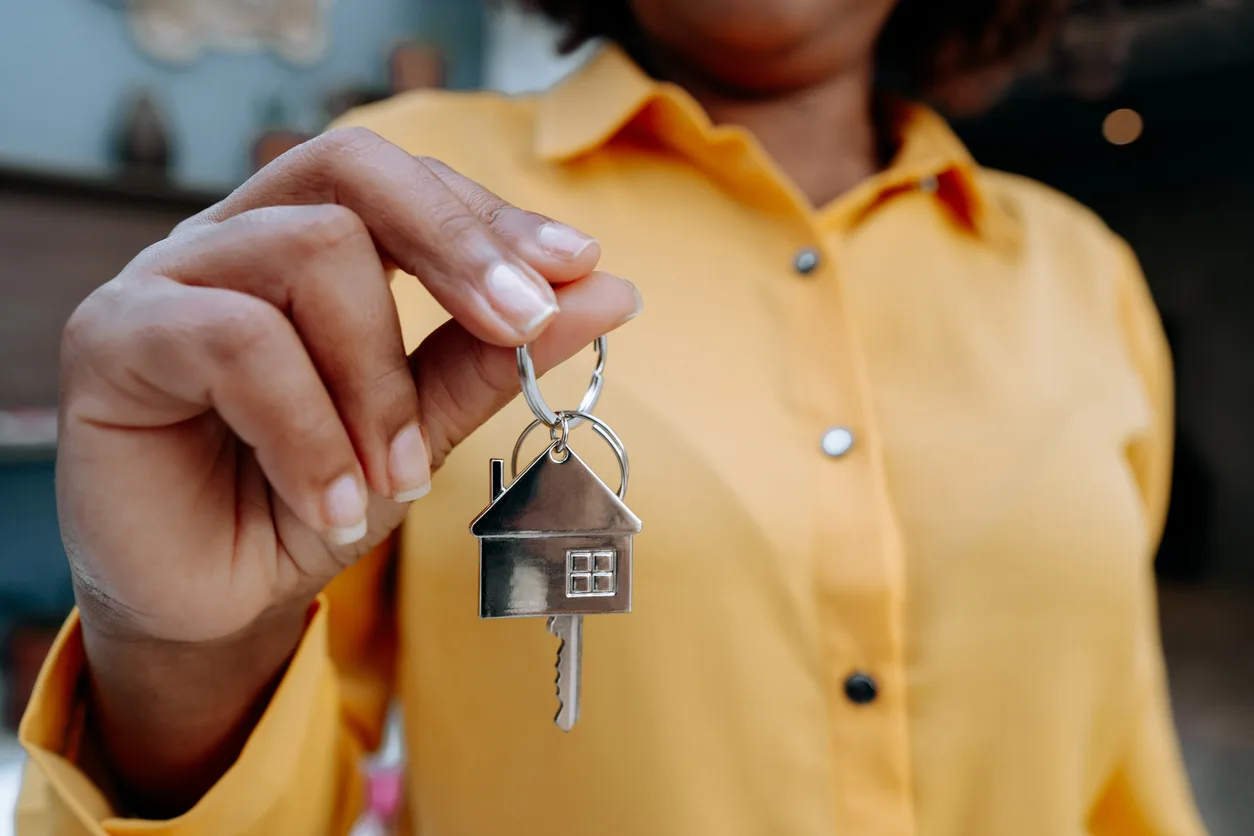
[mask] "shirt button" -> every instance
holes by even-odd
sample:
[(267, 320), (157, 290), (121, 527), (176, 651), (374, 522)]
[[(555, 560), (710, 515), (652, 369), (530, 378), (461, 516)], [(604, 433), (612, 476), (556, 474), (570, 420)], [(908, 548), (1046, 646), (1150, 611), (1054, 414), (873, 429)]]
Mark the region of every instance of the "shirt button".
[(938, 191), (939, 185), (938, 178), (934, 175), (927, 175), (920, 179), (919, 186), (920, 190), (926, 194), (934, 194)]
[(853, 703), (859, 705), (869, 704), (877, 698), (878, 692), (878, 686), (874, 678), (868, 674), (861, 672), (856, 672), (848, 677), (844, 684), (844, 691), (847, 698)]
[(818, 251), (810, 247), (806, 247), (799, 250), (794, 258), (794, 267), (797, 273), (801, 275), (807, 275), (813, 272), (819, 266), (820, 258)]
[(829, 457), (838, 458), (844, 455), (852, 448), (855, 438), (849, 429), (842, 427), (832, 427), (824, 432), (820, 441), (822, 451)]

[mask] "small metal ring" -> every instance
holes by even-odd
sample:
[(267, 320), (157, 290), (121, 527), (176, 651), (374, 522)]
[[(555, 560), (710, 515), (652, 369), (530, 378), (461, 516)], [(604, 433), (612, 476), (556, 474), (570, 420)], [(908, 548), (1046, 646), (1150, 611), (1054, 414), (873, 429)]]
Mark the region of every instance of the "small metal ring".
[[(591, 414), (571, 411), (557, 416), (559, 423), (562, 417), (577, 418), (588, 421), (595, 432), (603, 438), (611, 447), (620, 465), (621, 481), (617, 494), (620, 500), (625, 498), (629, 475), (629, 464), (626, 450), (621, 440), (605, 422)], [(545, 423), (538, 418), (526, 427), (516, 442), (511, 457), (511, 481), (518, 477), (518, 458), (522, 445), (531, 432)], [(557, 442), (553, 441), (541, 456), (562, 451), (556, 450)], [(570, 421), (570, 426), (574, 426), (574, 422)]]
[(553, 449), (556, 453), (562, 454), (566, 451), (569, 434), (571, 427), (570, 413), (562, 412), (557, 414), (558, 422), (549, 427), (551, 440), (554, 444)]
[[(530, 409), (540, 422), (552, 427), (558, 423), (558, 414), (547, 405), (540, 391), (535, 373), (534, 365), (527, 345), (517, 347), (517, 365), (520, 378), (522, 393)], [(607, 355), (607, 337), (603, 335), (593, 341), (598, 357), (589, 385), (577, 409), (567, 413), (572, 417), (570, 427), (576, 427), (595, 406), (600, 396), (604, 383), (604, 373)]]

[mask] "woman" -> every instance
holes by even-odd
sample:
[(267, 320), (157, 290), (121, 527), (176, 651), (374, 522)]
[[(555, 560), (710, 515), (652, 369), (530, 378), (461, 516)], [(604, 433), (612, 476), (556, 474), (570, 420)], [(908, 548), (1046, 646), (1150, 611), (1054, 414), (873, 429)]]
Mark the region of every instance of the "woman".
[[(1087, 211), (1039, 185), (979, 168), (929, 110), (879, 100), (872, 79), (903, 76), (922, 89), (1017, 54), (1047, 22), (1052, 3), (864, 0), (554, 0), (541, 4), (580, 39), (605, 34), (618, 43), (552, 92), (533, 98), (416, 94), (374, 107), (278, 162), (150, 250), (83, 304), (66, 329), (58, 492), (80, 606), (49, 662), (21, 732), (33, 756), (24, 833), (136, 833), (113, 815), (174, 820), (150, 827), (169, 835), (342, 833), (357, 811), (359, 757), (376, 744), (389, 697), (404, 704), (411, 832), (446, 834), (944, 834), (948, 836), (1199, 833), (1172, 735), (1154, 618), (1151, 561), (1168, 487), (1170, 369), (1157, 320), (1132, 252)], [(639, 313), (643, 296), (650, 314), (616, 334), (600, 415), (625, 439), (633, 462), (629, 504), (645, 523), (635, 545), (635, 612), (587, 619), (582, 720), (569, 736), (552, 727), (554, 640), (536, 619), (478, 621), (476, 544), (465, 527), (485, 504), (484, 458), (505, 454), (526, 424), (512, 347), (529, 341), (539, 366), (552, 367)], [(588, 373), (584, 356), (545, 378), (550, 403), (575, 404)], [(577, 429), (570, 442), (614, 480), (595, 435)]]

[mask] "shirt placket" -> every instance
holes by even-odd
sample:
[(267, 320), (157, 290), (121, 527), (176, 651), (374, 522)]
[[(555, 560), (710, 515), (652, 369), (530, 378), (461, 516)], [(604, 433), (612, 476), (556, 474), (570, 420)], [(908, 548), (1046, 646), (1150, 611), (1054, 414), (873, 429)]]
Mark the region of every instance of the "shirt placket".
[(852, 204), (867, 201), (867, 194), (849, 195), (850, 207), (838, 205), (819, 216), (747, 134), (676, 119), (666, 140), (702, 166), (739, 198), (753, 203), (761, 211), (792, 216), (797, 234), (790, 252), (780, 252), (781, 297), (791, 323), (787, 389), (793, 429), (811, 451), (804, 479), (813, 502), (811, 533), (813, 591), (818, 619), (832, 767), (834, 818), (838, 832), (914, 836), (902, 642), (905, 576), (901, 540), (887, 491), (884, 463), (856, 315), (851, 308), (839, 268), (840, 228), (856, 215)]
[(808, 477), (813, 489), (813, 577), (823, 653), (824, 690), (828, 706), (836, 823), (842, 832), (870, 832), (906, 836), (913, 833), (902, 639), (905, 577), (900, 535), (889, 499), (879, 429), (875, 416), (856, 312), (851, 309), (840, 271), (841, 232), (806, 212), (803, 220), (809, 241), (798, 248), (787, 265), (794, 284), (790, 296), (797, 327), (792, 389), (799, 418), (798, 430), (812, 447)]

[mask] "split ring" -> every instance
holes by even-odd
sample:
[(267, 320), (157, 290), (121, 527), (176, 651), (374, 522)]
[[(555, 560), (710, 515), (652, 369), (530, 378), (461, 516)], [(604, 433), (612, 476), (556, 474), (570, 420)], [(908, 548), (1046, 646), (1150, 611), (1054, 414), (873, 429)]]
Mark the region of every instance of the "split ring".
[[(522, 393), (529, 407), (540, 423), (553, 427), (559, 422), (559, 414), (550, 408), (545, 401), (539, 388), (532, 359), (527, 344), (517, 348), (517, 365), (520, 378)], [(566, 413), (571, 417), (569, 425), (572, 429), (586, 419), (597, 403), (604, 384), (604, 373), (607, 355), (607, 337), (603, 335), (595, 339), (594, 345), (598, 358), (588, 387), (577, 409)]]

